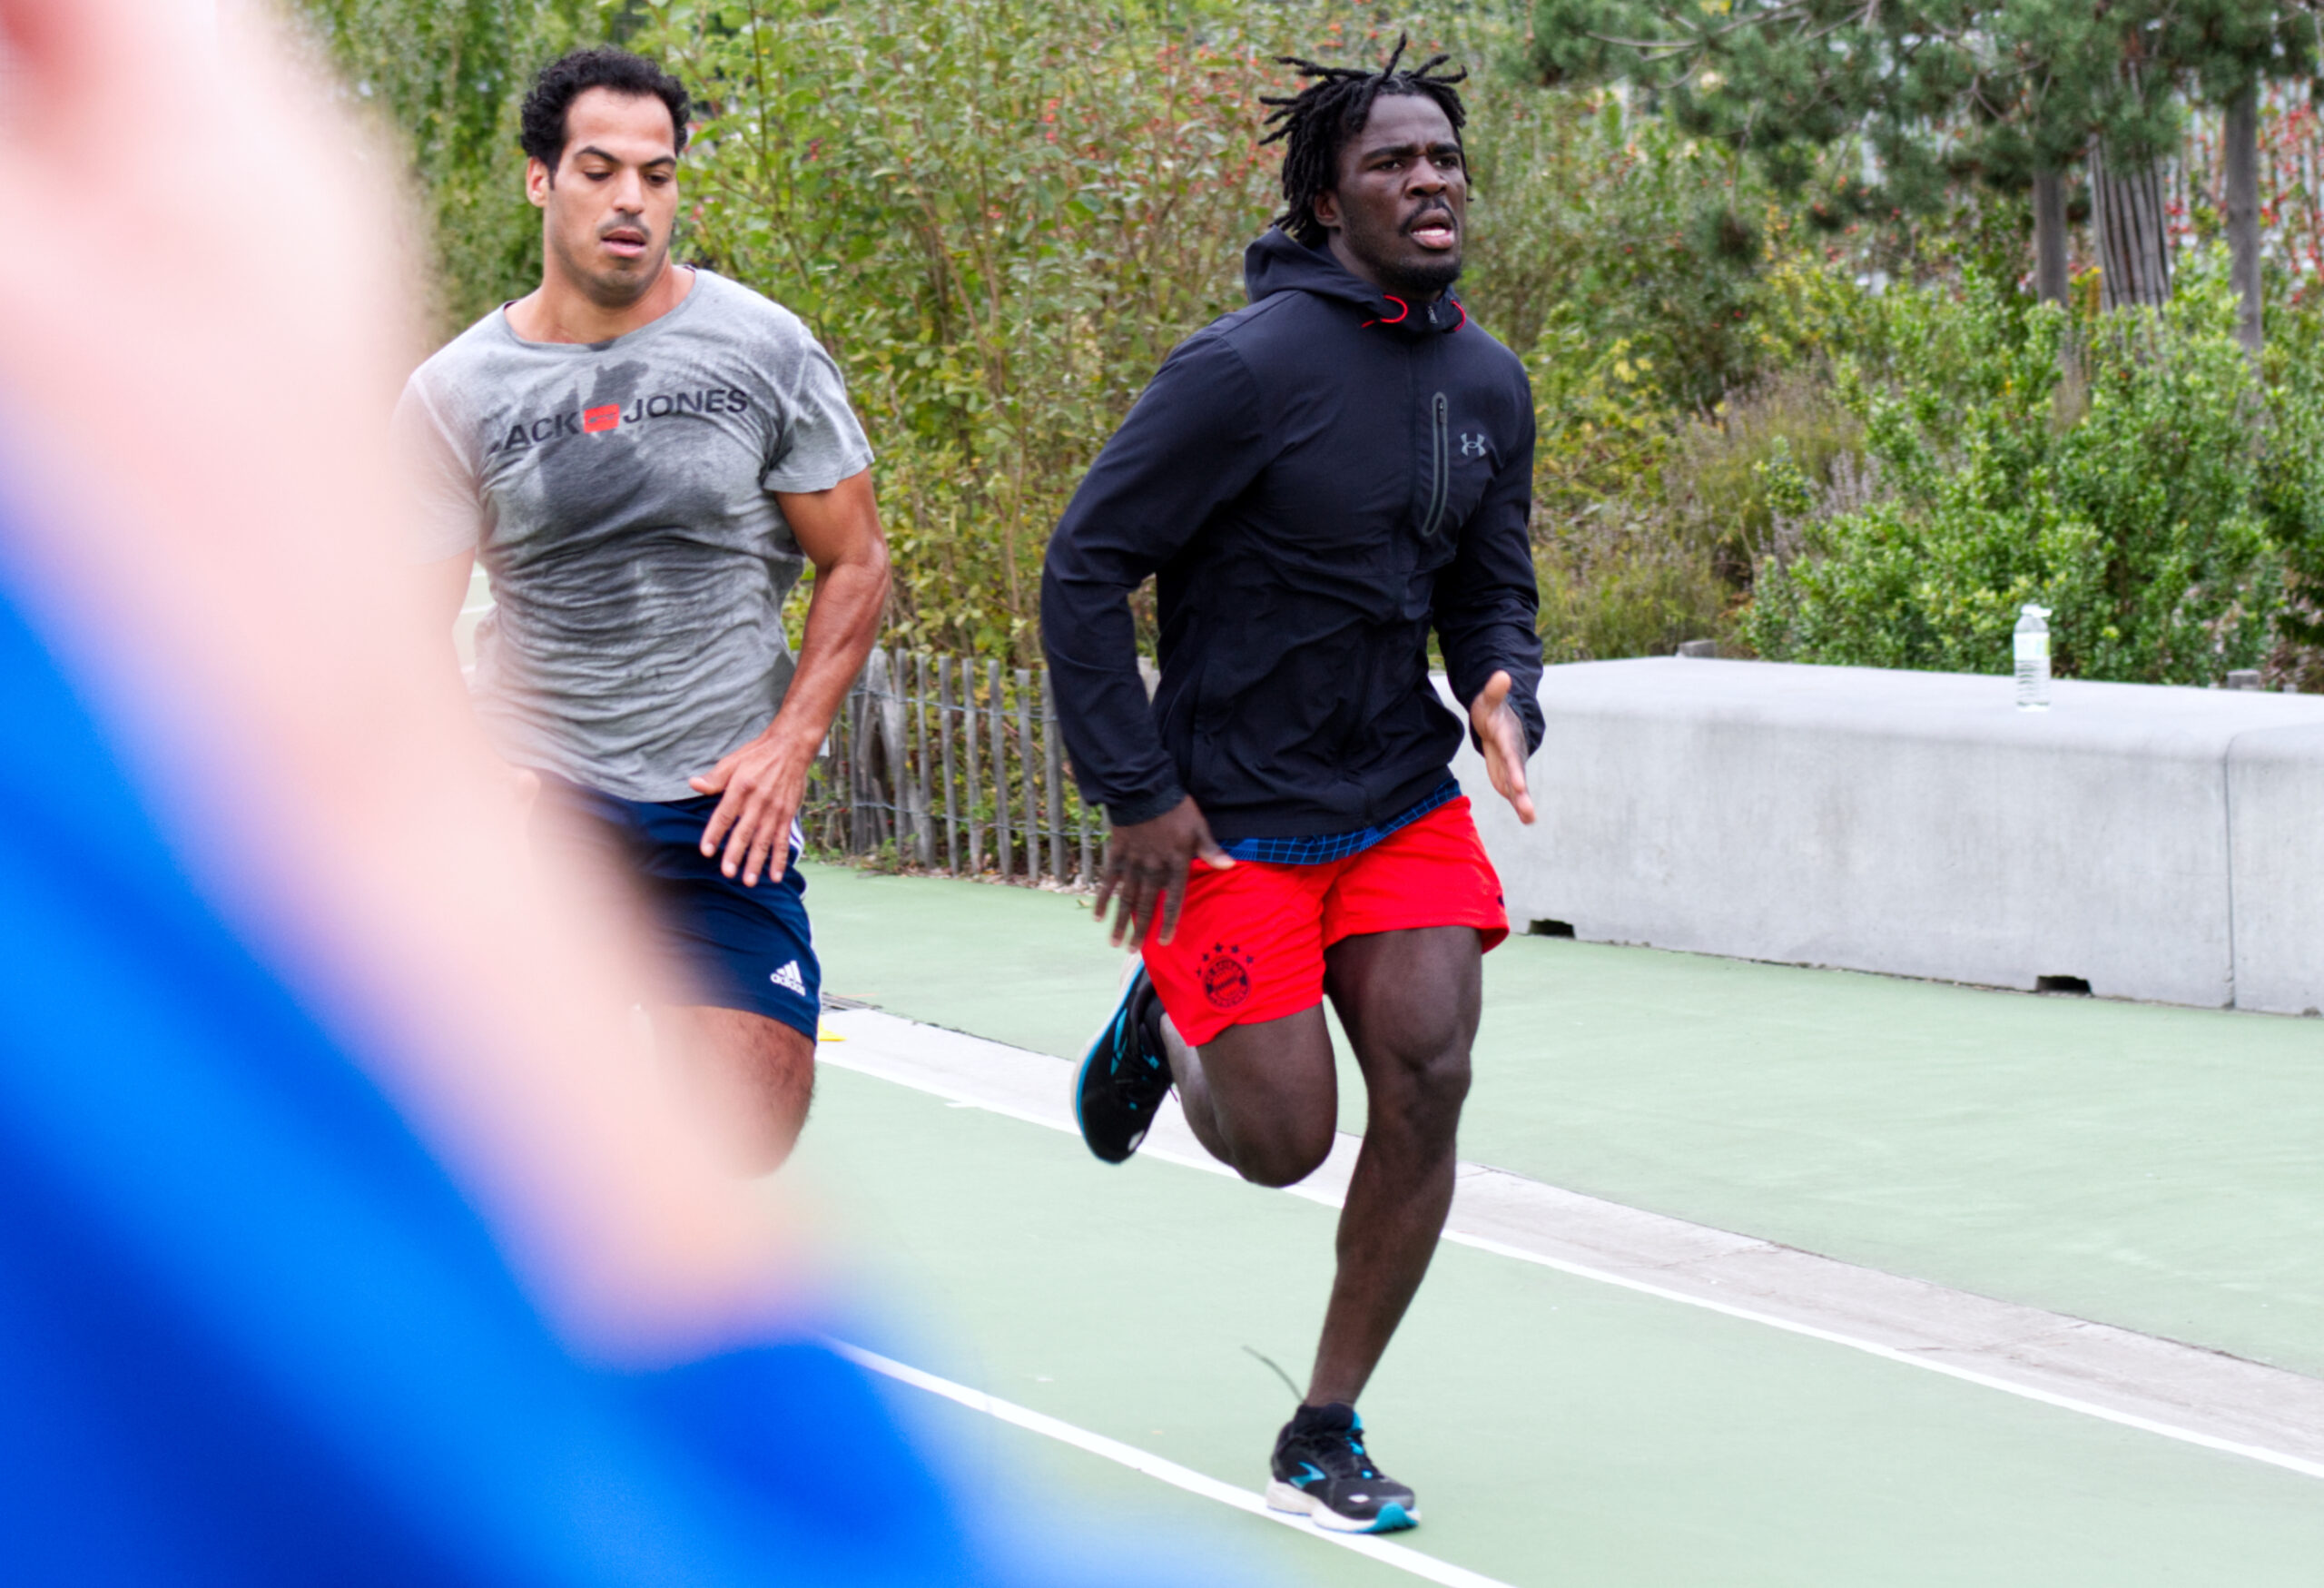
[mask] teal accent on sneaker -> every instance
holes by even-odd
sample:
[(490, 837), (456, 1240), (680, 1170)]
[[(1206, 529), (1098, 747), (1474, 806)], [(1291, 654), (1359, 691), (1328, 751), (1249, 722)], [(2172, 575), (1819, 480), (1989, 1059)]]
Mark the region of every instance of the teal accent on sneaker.
[(1120, 1163), (1139, 1147), (1173, 1081), (1167, 1058), (1148, 1038), (1146, 1008), (1157, 996), (1141, 963), (1127, 977), (1115, 1011), (1091, 1043), (1077, 1072), (1074, 1089), (1075, 1119), (1085, 1143), (1102, 1162)]

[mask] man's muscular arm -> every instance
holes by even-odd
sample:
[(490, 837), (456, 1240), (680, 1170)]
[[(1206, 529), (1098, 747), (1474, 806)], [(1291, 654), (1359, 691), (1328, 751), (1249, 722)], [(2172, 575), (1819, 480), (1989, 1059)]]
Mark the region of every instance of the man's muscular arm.
[(1042, 631), (1067, 745), (1084, 799), (1105, 804), (1113, 828), (1096, 908), (1101, 922), (1108, 901), (1116, 904), (1113, 942), (1143, 932), (1158, 906), (1165, 937), (1173, 933), (1193, 859), (1228, 865), (1164, 745), (1139, 676), (1128, 594), (1179, 552), (1219, 508), (1248, 486), (1267, 459), (1259, 389), (1241, 356), (1216, 336), (1198, 334), (1175, 350), (1085, 478), (1049, 547), (1042, 587)]
[(797, 666), (774, 721), (759, 736), (719, 762), (709, 774), (689, 780), (698, 793), (723, 796), (702, 835), (702, 853), (710, 857), (724, 848), (721, 870), (749, 886), (781, 878), (787, 865), (789, 832), (803, 797), (806, 775), (848, 691), (872, 647), (891, 583), (888, 552), (868, 469), (821, 492), (776, 493), (777, 503), (816, 574)]

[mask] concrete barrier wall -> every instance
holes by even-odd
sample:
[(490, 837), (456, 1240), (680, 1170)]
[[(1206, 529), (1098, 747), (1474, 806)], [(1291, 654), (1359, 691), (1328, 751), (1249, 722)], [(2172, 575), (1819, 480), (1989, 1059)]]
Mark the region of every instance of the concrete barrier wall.
[(2324, 724), (2246, 732), (2230, 745), (2228, 765), (2235, 955), (2235, 1003), (2240, 1007), (2290, 1013), (2315, 1013), (2324, 1007)]
[(1551, 667), (1541, 686), (1548, 734), (1529, 771), (1541, 821), (1526, 830), (1491, 789), (1473, 749), (1457, 762), (1517, 922), (1561, 922), (1580, 938), (2031, 989), (2044, 978), (2078, 978), (2100, 995), (2298, 1012), (2324, 1005), (2324, 697), (2061, 681), (2049, 713), (2016, 712), (2009, 678), (1657, 657)]

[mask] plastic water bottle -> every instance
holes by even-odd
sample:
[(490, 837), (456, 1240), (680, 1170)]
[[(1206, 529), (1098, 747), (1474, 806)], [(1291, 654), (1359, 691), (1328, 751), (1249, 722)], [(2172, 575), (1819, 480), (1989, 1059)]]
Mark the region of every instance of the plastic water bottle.
[(2051, 705), (2051, 667), (2049, 630), (2045, 620), (2050, 615), (2050, 610), (2031, 603), (2024, 605), (2014, 635), (2016, 707), (2022, 711), (2046, 711)]

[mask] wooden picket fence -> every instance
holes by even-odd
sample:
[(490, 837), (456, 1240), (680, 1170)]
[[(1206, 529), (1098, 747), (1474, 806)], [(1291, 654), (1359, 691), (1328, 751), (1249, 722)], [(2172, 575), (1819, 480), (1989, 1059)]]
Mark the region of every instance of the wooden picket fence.
[(944, 872), (1088, 885), (1103, 855), (1103, 814), (1086, 808), (1069, 777), (1048, 669), (1008, 668), (997, 661), (875, 649), (834, 723), (823, 754), (812, 774), (802, 817), (809, 847)]

